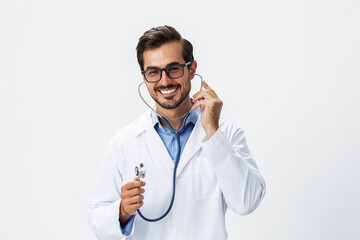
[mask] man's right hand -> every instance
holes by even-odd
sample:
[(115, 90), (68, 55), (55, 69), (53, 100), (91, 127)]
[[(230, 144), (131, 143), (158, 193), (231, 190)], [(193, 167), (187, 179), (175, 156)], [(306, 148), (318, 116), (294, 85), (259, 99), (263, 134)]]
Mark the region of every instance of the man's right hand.
[(143, 201), (144, 197), (142, 194), (145, 192), (145, 188), (141, 188), (147, 184), (143, 181), (138, 181), (137, 182), (138, 178), (137, 176), (134, 180), (125, 184), (121, 187), (121, 201), (120, 205), (119, 218), (121, 226), (124, 226), (127, 222), (131, 215), (133, 215), (136, 211), (138, 209), (143, 205)]

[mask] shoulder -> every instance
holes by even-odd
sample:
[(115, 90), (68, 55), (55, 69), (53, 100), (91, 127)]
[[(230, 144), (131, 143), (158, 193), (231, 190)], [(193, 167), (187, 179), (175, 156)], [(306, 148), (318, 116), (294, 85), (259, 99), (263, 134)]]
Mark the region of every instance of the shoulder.
[(221, 117), (219, 121), (220, 129), (223, 131), (230, 133), (234, 133), (239, 131), (243, 131), (242, 127), (239, 124), (229, 120), (226, 120), (222, 118)]
[(149, 125), (149, 120), (151, 124), (150, 113), (150, 111), (146, 111), (145, 113), (138, 118), (128, 124), (122, 128), (111, 138), (110, 142), (115, 145), (119, 145), (133, 140), (137, 138), (137, 136), (138, 136), (146, 130)]
[(232, 140), (235, 136), (236, 138), (240, 137), (240, 138), (244, 137), (244, 131), (242, 127), (238, 124), (234, 122), (229, 120), (225, 120), (221, 118), (220, 119), (219, 121), (220, 129), (225, 136), (228, 140)]

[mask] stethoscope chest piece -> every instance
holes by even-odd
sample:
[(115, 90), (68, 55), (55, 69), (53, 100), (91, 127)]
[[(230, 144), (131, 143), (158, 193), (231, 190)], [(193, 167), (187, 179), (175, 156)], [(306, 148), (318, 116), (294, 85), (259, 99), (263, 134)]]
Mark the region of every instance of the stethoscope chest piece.
[(140, 182), (140, 178), (145, 178), (145, 174), (146, 172), (143, 162), (142, 164), (141, 162), (139, 167), (136, 166), (135, 169), (135, 173), (137, 177), (138, 175), (138, 179)]

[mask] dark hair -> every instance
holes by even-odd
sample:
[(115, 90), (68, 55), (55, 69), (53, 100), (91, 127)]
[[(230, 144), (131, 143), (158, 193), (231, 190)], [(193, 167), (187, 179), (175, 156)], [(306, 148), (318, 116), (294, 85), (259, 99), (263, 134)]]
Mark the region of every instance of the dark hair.
[[(136, 48), (138, 62), (142, 71), (144, 70), (144, 63), (143, 54), (145, 50), (157, 48), (167, 43), (173, 42), (177, 42), (181, 44), (182, 48), (182, 56), (186, 62), (191, 62), (194, 60), (193, 53), (193, 47), (191, 43), (187, 40), (182, 37), (179, 32), (176, 31), (173, 27), (164, 25), (164, 26), (155, 27), (145, 32), (140, 38), (138, 44)], [(190, 68), (190, 64), (188, 67)]]

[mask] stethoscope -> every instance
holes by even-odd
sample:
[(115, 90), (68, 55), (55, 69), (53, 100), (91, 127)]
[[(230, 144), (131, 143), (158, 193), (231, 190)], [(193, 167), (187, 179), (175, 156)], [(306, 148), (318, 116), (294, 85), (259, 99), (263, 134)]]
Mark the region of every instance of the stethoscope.
[[(151, 219), (146, 217), (141, 213), (140, 209), (137, 209), (137, 213), (145, 220), (151, 222), (155, 222), (160, 220), (164, 218), (170, 211), (173, 205), (175, 197), (176, 177), (176, 173), (177, 169), (180, 159), (180, 154), (181, 150), (180, 139), (179, 135), (184, 129), (184, 128), (186, 121), (190, 114), (192, 110), (190, 109), (186, 114), (176, 119), (184, 118), (184, 120), (181, 128), (178, 130), (173, 129), (171, 125), (166, 118), (157, 113), (156, 110), (151, 107), (146, 101), (143, 97), (141, 93), (141, 86), (146, 83), (144, 82), (143, 82), (139, 84), (138, 89), (139, 96), (146, 105), (149, 108), (161, 119), (165, 122), (173, 134), (174, 134), (177, 141), (178, 148), (174, 165), (173, 176), (173, 187), (171, 200), (168, 208), (164, 214), (157, 218), (155, 218)], [(138, 178), (139, 182), (141, 178), (145, 178), (146, 171), (143, 163), (140, 163), (139, 167), (135, 166), (135, 173)], [(203, 80), (202, 76), (196, 73), (191, 73), (193, 74), (199, 77), (200, 77), (201, 81)], [(201, 83), (200, 92), (202, 89), (202, 85)]]

